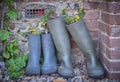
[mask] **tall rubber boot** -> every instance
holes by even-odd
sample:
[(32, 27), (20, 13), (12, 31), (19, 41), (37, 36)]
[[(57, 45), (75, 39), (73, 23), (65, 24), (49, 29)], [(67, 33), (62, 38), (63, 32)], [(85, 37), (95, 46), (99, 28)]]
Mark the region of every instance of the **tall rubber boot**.
[(28, 34), (29, 48), (30, 53), (29, 51), (29, 56), (28, 63), (26, 69), (26, 74), (29, 75), (36, 75), (40, 74), (40, 63), (41, 49), (41, 44), (40, 35), (38, 34), (36, 35), (32, 34)]
[(94, 46), (93, 48), (93, 43), (92, 41), (89, 33), (85, 23), (83, 19), (81, 19), (81, 20), (69, 25), (67, 25), (67, 28), (72, 36), (75, 42), (83, 53), (87, 58), (87, 68), (88, 76), (92, 77), (93, 78), (100, 78), (104, 77), (104, 71), (102, 66), (98, 60), (97, 55), (96, 57)]
[(55, 45), (60, 57), (61, 57), (61, 61), (62, 59), (60, 67), (58, 69), (58, 73), (64, 77), (69, 78), (67, 77), (72, 77), (73, 73), (73, 69), (71, 59), (71, 49), (69, 37), (67, 31), (65, 27), (65, 22), (63, 17), (60, 17), (50, 20), (47, 21), (47, 24), (52, 35)]
[(42, 70), (42, 74), (51, 74), (56, 72), (57, 70), (57, 60), (55, 54), (55, 49), (54, 45), (53, 40), (50, 33), (45, 34), (47, 33), (42, 33), (41, 35), (42, 43), (42, 47), (44, 59), (44, 62), (41, 68)]

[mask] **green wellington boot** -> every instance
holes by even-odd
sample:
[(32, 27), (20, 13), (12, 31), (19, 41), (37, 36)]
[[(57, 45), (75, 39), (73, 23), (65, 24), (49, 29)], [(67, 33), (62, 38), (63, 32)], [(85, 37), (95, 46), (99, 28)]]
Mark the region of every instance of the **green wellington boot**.
[(81, 20), (69, 25), (67, 25), (67, 28), (70, 33), (72, 36), (75, 42), (83, 53), (87, 58), (87, 66), (88, 76), (89, 76), (93, 78), (100, 78), (104, 77), (104, 71), (103, 67), (98, 60), (97, 55), (96, 57), (95, 51), (92, 40), (91, 41), (90, 35), (87, 28), (85, 23), (83, 19), (81, 19)]
[(32, 34), (28, 34), (29, 48), (30, 53), (29, 51), (29, 56), (28, 63), (26, 69), (26, 74), (29, 75), (36, 75), (40, 74), (40, 63), (41, 49), (41, 44), (40, 35), (38, 34), (36, 35)]
[(56, 72), (57, 70), (57, 61), (55, 53), (55, 49), (54, 45), (53, 40), (50, 33), (45, 34), (47, 33), (43, 33), (41, 34), (42, 44), (42, 48), (44, 59), (44, 60), (43, 64), (41, 68), (42, 72), (42, 74), (51, 74)]
[(52, 35), (53, 39), (54, 42), (57, 50), (60, 56), (62, 61), (61, 60), (61, 64), (59, 68), (58, 69), (58, 73), (64, 77), (71, 77), (73, 75), (73, 71), (71, 59), (71, 49), (69, 37), (66, 29), (65, 26), (64, 18), (63, 17), (60, 17), (50, 20), (47, 21), (47, 24)]

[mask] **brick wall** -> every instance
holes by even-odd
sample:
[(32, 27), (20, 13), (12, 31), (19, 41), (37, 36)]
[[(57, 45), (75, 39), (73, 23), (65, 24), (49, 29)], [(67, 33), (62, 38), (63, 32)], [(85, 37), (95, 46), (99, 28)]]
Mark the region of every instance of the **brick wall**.
[(108, 77), (112, 79), (115, 78), (120, 78), (120, 2), (101, 2), (99, 6), (100, 8), (100, 19), (99, 26), (100, 32), (99, 30), (100, 36), (99, 34), (100, 38), (100, 54), (101, 60), (106, 70), (107, 74)]
[(94, 41), (95, 46), (97, 49), (98, 39), (98, 33), (99, 27), (98, 29), (99, 21), (99, 11), (98, 6), (99, 8), (98, 4), (100, 3), (96, 2), (83, 2), (83, 8), (84, 8), (86, 13), (84, 19), (86, 23), (87, 27), (89, 31), (93, 41)]

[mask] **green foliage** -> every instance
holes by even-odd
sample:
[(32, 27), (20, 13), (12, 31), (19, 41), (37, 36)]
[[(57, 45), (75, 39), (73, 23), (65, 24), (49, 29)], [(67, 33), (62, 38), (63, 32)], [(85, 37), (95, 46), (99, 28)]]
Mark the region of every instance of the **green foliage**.
[(9, 59), (11, 57), (18, 55), (20, 52), (18, 45), (17, 47), (18, 39), (16, 39), (8, 43), (7, 44), (7, 45), (3, 53), (3, 57), (7, 59)]
[(1, 40), (3, 44), (3, 49), (4, 47), (3, 52), (3, 56), (5, 60), (5, 65), (7, 69), (9, 77), (11, 78), (9, 79), (17, 78), (22, 74), (24, 73), (24, 69), (26, 65), (26, 61), (28, 60), (28, 55), (22, 55), (20, 50), (18, 46), (18, 44), (17, 46), (19, 40), (17, 39), (11, 40), (13, 41), (8, 41), (10, 38), (10, 32), (8, 32), (6, 28), (8, 28), (10, 23), (11, 18), (12, 19), (16, 19), (18, 16), (18, 14), (14, 8), (14, 4), (13, 0), (3, 0), (3, 1), (7, 6), (8, 7), (6, 12), (6, 16), (4, 20), (5, 28), (5, 30), (0, 30), (0, 40)]
[(77, 14), (71, 16), (67, 13), (65, 9), (62, 10), (62, 14), (63, 14), (65, 18), (65, 22), (68, 24), (74, 23), (75, 22), (79, 20), (84, 17), (85, 14), (84, 9), (77, 8), (79, 9), (76, 9)]
[(47, 21), (50, 14), (54, 12), (53, 11), (49, 9), (48, 10), (47, 9), (41, 17), (40, 16), (40, 21), (38, 21), (42, 24), (41, 25), (45, 26)]
[(5, 4), (6, 2), (7, 6), (11, 7), (15, 4), (13, 4), (13, 0), (3, 0)]
[(27, 29), (27, 32), (31, 34), (39, 34), (39, 32), (36, 28), (32, 27), (31, 27)]
[(15, 39), (10, 42), (8, 42), (6, 47), (3, 53), (3, 57), (6, 59), (5, 65), (7, 69), (9, 77), (11, 78), (9, 79), (17, 78), (22, 74), (24, 73), (24, 69), (26, 65), (26, 63), (28, 59), (28, 55), (22, 55), (20, 50), (19, 49), (18, 45), (17, 45), (19, 40), (17, 39)]
[(4, 23), (7, 29), (8, 25), (9, 27), (10, 21), (11, 19), (15, 19), (18, 18), (18, 14), (16, 10), (14, 8), (14, 4), (13, 0), (3, 0), (3, 1), (7, 6), (8, 8), (6, 12), (6, 16), (4, 20)]
[(8, 31), (4, 30), (0, 30), (0, 40), (3, 41), (4, 45), (3, 56), (6, 60), (5, 63), (8, 73), (8, 76), (9, 74), (10, 79), (17, 78), (23, 73), (24, 73), (24, 67), (26, 66), (26, 62), (28, 58), (28, 55), (22, 55), (20, 50), (19, 49), (18, 45), (17, 45), (19, 40), (17, 39), (11, 40), (13, 41), (7, 42), (7, 41), (9, 38), (10, 33)]
[(18, 13), (14, 10), (8, 10), (6, 14), (7, 14), (7, 15), (10, 19), (14, 19), (18, 17)]
[(18, 56), (14, 58), (12, 58), (6, 61), (5, 65), (7, 68), (8, 74), (11, 80), (13, 78), (18, 78), (20, 75), (24, 73), (24, 69), (26, 65), (26, 63), (28, 59), (28, 55), (24, 55), (22, 56)]
[(6, 40), (9, 38), (10, 34), (11, 33), (5, 30), (0, 30), (0, 40), (3, 40), (1, 41)]

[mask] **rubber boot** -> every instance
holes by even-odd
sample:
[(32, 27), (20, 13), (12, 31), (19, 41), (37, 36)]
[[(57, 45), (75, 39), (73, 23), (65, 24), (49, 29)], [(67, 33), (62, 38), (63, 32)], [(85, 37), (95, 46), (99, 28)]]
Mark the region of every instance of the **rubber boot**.
[(93, 78), (100, 78), (104, 77), (104, 72), (103, 67), (98, 60), (97, 55), (96, 57), (95, 51), (92, 40), (91, 39), (91, 38), (85, 23), (83, 19), (81, 19), (81, 20), (69, 25), (67, 25), (67, 28), (70, 33), (72, 36), (75, 42), (83, 53), (87, 58), (87, 66), (88, 76), (89, 76)]
[(39, 34), (37, 35), (32, 34), (28, 34), (29, 48), (30, 53), (29, 51), (29, 56), (28, 63), (26, 69), (26, 74), (29, 75), (36, 75), (40, 74), (40, 63), (41, 49), (41, 44), (40, 35)]
[(73, 71), (71, 59), (71, 49), (69, 37), (67, 31), (65, 27), (65, 22), (63, 17), (60, 17), (50, 20), (47, 21), (47, 24), (52, 35), (56, 48), (59, 54), (58, 54), (60, 57), (62, 61), (61, 60), (61, 64), (59, 68), (58, 69), (58, 73), (64, 77), (69, 78), (67, 77), (72, 77), (73, 73)]
[(42, 70), (42, 74), (51, 74), (56, 72), (57, 70), (57, 61), (55, 53), (55, 49), (54, 45), (53, 40), (50, 33), (45, 34), (47, 33), (42, 33), (41, 35), (42, 43), (42, 47), (44, 59), (44, 62), (41, 68)]

